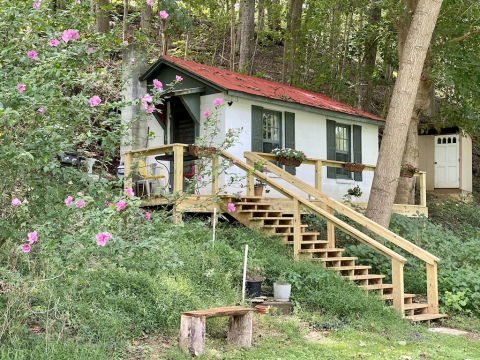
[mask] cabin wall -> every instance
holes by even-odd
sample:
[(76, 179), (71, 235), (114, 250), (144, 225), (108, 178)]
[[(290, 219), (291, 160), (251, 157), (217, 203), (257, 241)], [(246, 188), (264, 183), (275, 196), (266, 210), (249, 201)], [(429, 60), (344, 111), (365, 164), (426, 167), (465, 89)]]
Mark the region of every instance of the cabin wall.
[[(419, 171), (426, 171), (426, 187), (427, 191), (434, 191), (434, 162), (435, 140), (435, 135), (422, 135), (418, 137), (419, 149)], [(419, 180), (417, 180), (417, 187), (419, 184)]]
[(472, 139), (468, 134), (465, 136), (460, 136), (460, 189), (465, 192), (472, 192)]

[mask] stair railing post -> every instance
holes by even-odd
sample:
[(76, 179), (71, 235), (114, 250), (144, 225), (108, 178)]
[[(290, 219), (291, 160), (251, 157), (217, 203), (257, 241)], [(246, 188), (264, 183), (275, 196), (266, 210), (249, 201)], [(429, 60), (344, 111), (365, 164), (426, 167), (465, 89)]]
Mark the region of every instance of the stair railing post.
[[(333, 223), (333, 222), (327, 220), (327, 234), (328, 246), (331, 248), (335, 248), (335, 227)], [(330, 214), (334, 215), (334, 210), (332, 207), (328, 206), (327, 205), (327, 210)]]
[(438, 297), (438, 289), (437, 266), (437, 262), (435, 262), (434, 265), (429, 265), (431, 264), (426, 263), (427, 278), (427, 291), (428, 313), (431, 314), (439, 314)]
[(300, 202), (295, 197), (293, 200), (294, 226), (294, 259), (297, 260), (299, 259), (299, 255), (301, 238), (301, 215)]
[[(252, 173), (247, 172), (246, 176), (247, 178), (247, 196), (254, 196), (254, 177)], [(247, 159), (247, 165), (248, 165), (253, 168), (254, 168), (254, 161), (250, 159)]]
[(132, 180), (133, 179), (129, 178), (131, 174), (131, 170), (133, 159), (133, 155), (130, 153), (125, 153), (124, 166), (124, 189), (132, 187)]
[[(183, 190), (183, 153), (184, 149), (183, 146), (177, 145), (173, 145), (174, 159), (174, 172), (173, 187), (173, 191), (181, 193)], [(173, 220), (174, 224), (178, 224), (182, 219), (182, 213), (177, 210), (177, 206), (174, 204), (173, 213)]]
[(212, 160), (212, 195), (214, 195), (218, 194), (219, 188), (218, 172), (219, 158), (219, 154), (214, 154)]
[(420, 175), (420, 184), (419, 188), (420, 196), (420, 205), (424, 207), (428, 206), (427, 205), (426, 198), (426, 172), (422, 172)]
[(322, 162), (321, 160), (317, 160), (315, 163), (315, 187), (318, 191), (322, 191)]
[(393, 296), (393, 308), (399, 312), (403, 317), (405, 316), (404, 311), (404, 272), (403, 274), (404, 263), (396, 259), (392, 259), (392, 274)]

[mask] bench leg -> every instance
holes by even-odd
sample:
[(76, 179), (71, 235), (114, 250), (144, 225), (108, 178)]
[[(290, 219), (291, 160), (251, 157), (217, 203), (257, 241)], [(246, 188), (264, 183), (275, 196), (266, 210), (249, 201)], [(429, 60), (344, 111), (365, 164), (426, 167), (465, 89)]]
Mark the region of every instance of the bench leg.
[(227, 339), (233, 342), (237, 345), (243, 347), (250, 347), (252, 339), (252, 312), (248, 312), (248, 313), (244, 315), (234, 316), (230, 316), (229, 321), (229, 327)]
[(183, 351), (190, 353), (190, 348), (193, 348), (193, 351), (199, 354), (203, 354), (205, 351), (205, 333), (206, 317), (193, 317), (181, 315), (180, 336), (180, 346)]

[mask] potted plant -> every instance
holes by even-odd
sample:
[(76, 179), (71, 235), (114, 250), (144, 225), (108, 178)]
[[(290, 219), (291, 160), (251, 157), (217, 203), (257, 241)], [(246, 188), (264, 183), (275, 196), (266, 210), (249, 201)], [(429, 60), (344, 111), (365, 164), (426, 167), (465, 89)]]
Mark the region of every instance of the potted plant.
[(344, 166), (345, 170), (351, 172), (361, 173), (364, 169), (366, 165), (362, 164), (359, 164), (355, 162), (351, 163), (345, 163)]
[(284, 165), (289, 166), (296, 166), (296, 167), (300, 166), (302, 162), (307, 160), (308, 159), (306, 155), (301, 151), (300, 151), (293, 149), (288, 148), (284, 149), (279, 149), (277, 148), (272, 150), (272, 153), (278, 156), (279, 158), (279, 162)]
[(263, 194), (263, 188), (266, 187), (266, 184), (261, 181), (257, 179), (255, 179), (254, 190), (254, 195), (257, 196), (262, 196)]
[(352, 197), (354, 197), (358, 198), (362, 196), (362, 192), (358, 185), (352, 189), (348, 189), (347, 194), (344, 195), (345, 202), (346, 201), (351, 201), (352, 199)]
[(419, 169), (415, 167), (411, 164), (404, 164), (406, 165), (402, 165), (400, 173), (401, 178), (402, 177), (411, 178), (415, 175), (414, 174), (419, 172)]
[(246, 292), (248, 296), (252, 297), (261, 297), (261, 287), (263, 279), (261, 267), (259, 266), (250, 266), (247, 268), (246, 287)]
[(287, 280), (284, 274), (281, 274), (277, 280), (274, 284), (274, 299), (275, 301), (288, 302), (290, 298), (291, 290), (291, 285)]

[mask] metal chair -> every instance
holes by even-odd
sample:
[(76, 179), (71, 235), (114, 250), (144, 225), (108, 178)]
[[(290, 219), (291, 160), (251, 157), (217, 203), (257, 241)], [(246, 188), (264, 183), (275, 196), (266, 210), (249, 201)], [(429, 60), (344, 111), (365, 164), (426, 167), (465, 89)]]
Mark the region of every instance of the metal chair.
[[(150, 184), (157, 182), (160, 187), (160, 179), (165, 179), (165, 175), (161, 174), (156, 175), (157, 164), (145, 165), (145, 161), (138, 159), (138, 179), (135, 180), (137, 194), (140, 194), (139, 189), (139, 185), (142, 184), (146, 190), (148, 196), (150, 196)], [(160, 170), (161, 172), (161, 167)]]

